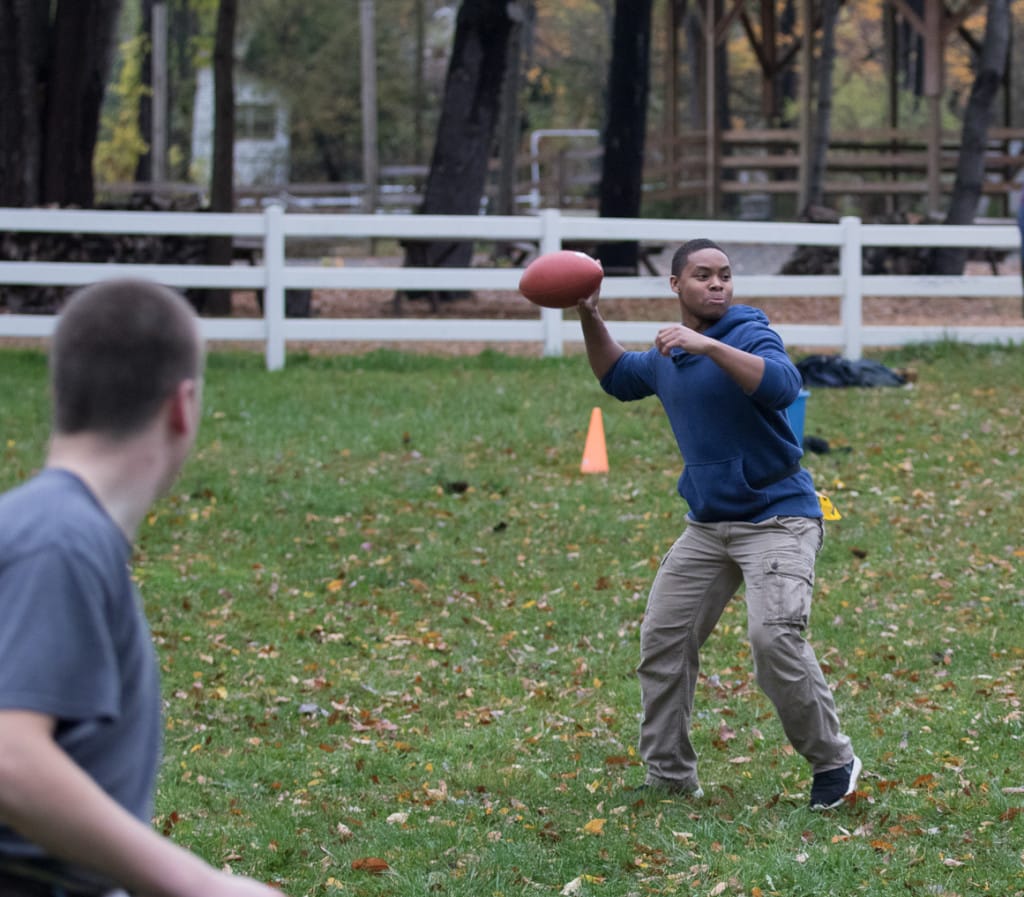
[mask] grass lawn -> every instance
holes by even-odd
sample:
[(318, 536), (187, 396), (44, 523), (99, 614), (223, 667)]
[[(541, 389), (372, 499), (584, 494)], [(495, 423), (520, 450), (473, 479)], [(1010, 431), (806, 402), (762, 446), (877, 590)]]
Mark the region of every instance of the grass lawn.
[[(943, 344), (872, 356), (918, 373), (913, 388), (812, 390), (804, 431), (828, 440), (833, 450), (804, 461), (844, 517), (828, 525), (809, 633), (865, 770), (854, 802), (826, 815), (808, 811), (809, 768), (786, 744), (772, 708), (753, 682), (742, 596), (733, 602), (706, 648), (695, 721), (704, 799), (662, 801), (630, 792), (644, 777), (637, 756), (639, 622), (657, 561), (684, 526), (685, 505), (674, 491), (681, 462), (657, 401), (620, 404), (601, 393), (583, 359), (431, 358), (383, 352), (361, 357), (290, 357), (286, 370), (268, 374), (259, 355), (215, 354), (209, 361), (203, 426), (197, 450), (171, 495), (155, 506), (140, 535), (136, 568), (161, 660), (165, 700), (165, 755), (154, 825), (208, 859), (302, 895), (505, 897), (512, 895), (928, 895), (1024, 894), (1024, 782), (1021, 695), (1024, 658), (1024, 478), (1021, 468), (1024, 350)], [(44, 357), (37, 352), (0, 352), (4, 388), (1, 487), (32, 474), (44, 455), (48, 413)], [(584, 475), (578, 470), (591, 408), (603, 409), (611, 473)]]

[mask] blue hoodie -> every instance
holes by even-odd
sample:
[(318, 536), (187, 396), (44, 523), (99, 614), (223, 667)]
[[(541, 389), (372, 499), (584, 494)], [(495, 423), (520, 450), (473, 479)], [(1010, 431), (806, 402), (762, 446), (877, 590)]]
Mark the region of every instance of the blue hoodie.
[(737, 304), (706, 330), (704, 335), (765, 359), (764, 379), (750, 396), (710, 358), (674, 348), (668, 358), (655, 349), (625, 352), (601, 380), (603, 390), (618, 399), (631, 402), (655, 394), (662, 403), (685, 464), (677, 489), (689, 505), (689, 517), (700, 522), (731, 521), (758, 522), (777, 515), (821, 518), (822, 514), (810, 474), (799, 465), (802, 453), (785, 411), (797, 398), (802, 385), (802, 376), (787, 356), (783, 343), (761, 310)]

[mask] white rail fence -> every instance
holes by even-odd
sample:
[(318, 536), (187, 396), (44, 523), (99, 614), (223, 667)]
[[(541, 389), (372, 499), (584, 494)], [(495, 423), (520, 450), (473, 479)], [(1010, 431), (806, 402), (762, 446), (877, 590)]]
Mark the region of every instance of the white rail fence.
[[(538, 343), (545, 355), (561, 355), (566, 344), (583, 340), (577, 320), (557, 310), (539, 309), (536, 320), (366, 318), (285, 318), (285, 291), (305, 289), (516, 291), (521, 269), (505, 267), (451, 269), (313, 266), (287, 255), (288, 240), (334, 239), (457, 240), (533, 243), (542, 254), (567, 244), (594, 244), (618, 240), (674, 244), (699, 235), (727, 243), (835, 247), (840, 254), (838, 275), (750, 275), (735, 277), (737, 297), (833, 297), (839, 302), (837, 324), (779, 324), (776, 328), (789, 345), (838, 348), (848, 359), (860, 358), (864, 348), (943, 340), (994, 343), (1024, 343), (1024, 326), (968, 326), (955, 321), (925, 326), (865, 325), (862, 312), (863, 297), (1020, 297), (1022, 282), (1017, 275), (914, 276), (868, 276), (861, 273), (864, 247), (957, 247), (1019, 252), (1020, 236), (1016, 225), (872, 225), (850, 216), (835, 224), (585, 218), (546, 209), (533, 216), (473, 216), (292, 214), (275, 204), (258, 213), (137, 212), (0, 208), (0, 230), (12, 232), (143, 235), (224, 236), (261, 243), (262, 259), (254, 265), (119, 264), (36, 261), (0, 261), (0, 284), (74, 286), (116, 277), (144, 277), (178, 288), (219, 288), (263, 291), (263, 318), (202, 318), (205, 339), (263, 342), (268, 370), (282, 369), (289, 341), (454, 341)], [(621, 299), (667, 296), (667, 276), (606, 277), (601, 297)], [(54, 331), (54, 315), (0, 314), (0, 337), (47, 337)], [(616, 321), (609, 325), (614, 337), (628, 344), (649, 344), (664, 322)]]

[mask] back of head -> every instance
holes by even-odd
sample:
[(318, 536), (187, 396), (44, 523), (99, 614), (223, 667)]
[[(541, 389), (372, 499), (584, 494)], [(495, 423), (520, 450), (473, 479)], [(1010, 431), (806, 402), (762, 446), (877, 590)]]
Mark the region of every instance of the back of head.
[(130, 435), (150, 423), (160, 407), (182, 381), (201, 377), (204, 354), (194, 311), (178, 292), (146, 280), (123, 279), (101, 282), (74, 292), (61, 313), (50, 349), (50, 360), (55, 432), (66, 435), (90, 432), (116, 437)]
[(679, 276), (687, 264), (689, 257), (696, 252), (708, 248), (717, 250), (727, 255), (720, 245), (710, 239), (704, 238), (695, 238), (684, 243), (677, 249), (672, 258), (670, 272), (674, 276)]

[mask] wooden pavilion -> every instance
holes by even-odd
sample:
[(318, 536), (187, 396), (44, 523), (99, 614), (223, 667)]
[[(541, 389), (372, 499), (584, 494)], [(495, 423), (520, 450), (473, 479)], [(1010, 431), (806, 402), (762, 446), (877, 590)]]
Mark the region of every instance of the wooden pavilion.
[[(735, 24), (741, 24), (762, 72), (762, 111), (766, 121), (777, 120), (780, 101), (777, 91), (779, 73), (795, 64), (799, 77), (799, 127), (788, 131), (789, 155), (771, 161), (761, 156), (745, 160), (763, 169), (774, 167), (774, 180), (758, 185), (761, 190), (796, 193), (796, 208), (805, 209), (808, 204), (814, 118), (814, 76), (815, 64), (813, 43), (821, 33), (820, 15), (813, 0), (797, 0), (798, 36), (780, 40), (775, 0), (695, 0), (700, 16), (704, 47), (722, 48)], [(920, 39), (923, 72), (920, 83), (927, 106), (927, 127), (912, 136), (924, 149), (915, 156), (919, 172), (923, 173), (912, 186), (899, 186), (895, 189), (923, 195), (929, 215), (939, 215), (943, 195), (943, 169), (956, 159), (959, 134), (953, 140), (942, 132), (942, 103), (946, 87), (946, 52), (952, 37), (958, 34), (977, 49), (978, 41), (963, 27), (966, 20), (986, 5), (985, 0), (965, 0), (954, 9), (944, 0), (884, 0), (885, 27), (891, 36), (897, 24), (908, 25)], [(703, 147), (690, 149), (703, 158), (703, 198), (706, 214), (715, 215), (720, 210), (723, 192), (729, 190), (727, 170), (737, 168), (736, 160), (726, 157), (730, 137), (718, 126), (716, 53), (704, 52), (701, 62), (700, 84), (693, 85), (700, 98), (704, 120)], [(986, 183), (986, 192), (1006, 197), (1020, 186), (1013, 180), (1024, 159), (1003, 149), (985, 163), (1001, 173), (1002, 183)], [(890, 143), (894, 147), (899, 126), (896, 53), (885, 54), (888, 79), (887, 114)], [(1004, 126), (990, 129), (990, 135), (1000, 138), (1006, 147), (1011, 139), (1024, 140), (1024, 129), (1009, 129), (1011, 64), (1007, 64), (1003, 82)], [(682, 4), (668, 2), (668, 60), (679, 60), (678, 37)], [(874, 162), (876, 174), (910, 162), (905, 152), (899, 157), (879, 155)], [(678, 115), (666, 116), (668, 146), (678, 146)], [(675, 109), (676, 72), (668, 75), (669, 92), (665, 107)], [(893, 190), (893, 185), (878, 181), (871, 185), (862, 183), (857, 189)], [(795, 183), (778, 176), (783, 168), (796, 172)], [(671, 172), (680, 164), (679, 158), (666, 162)], [(732, 184), (733, 192), (742, 192), (742, 185)], [(884, 143), (885, 135), (873, 135)]]

